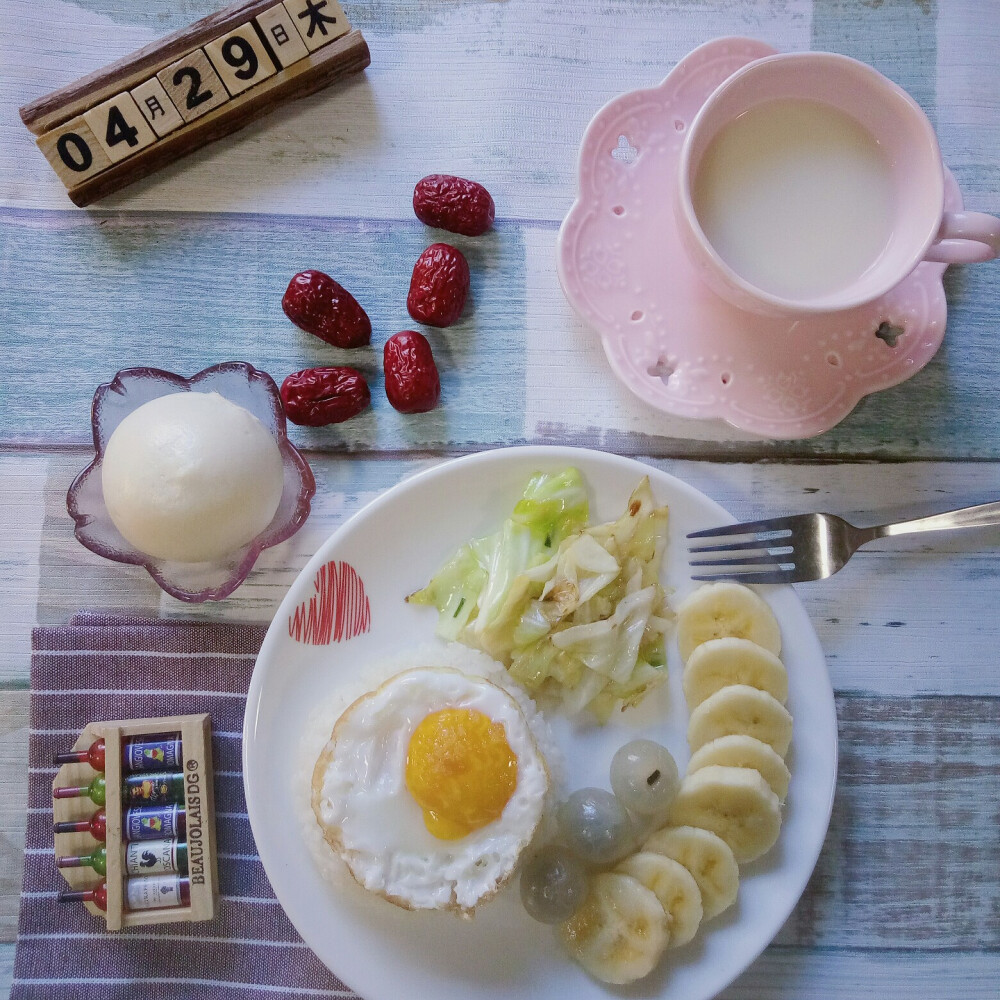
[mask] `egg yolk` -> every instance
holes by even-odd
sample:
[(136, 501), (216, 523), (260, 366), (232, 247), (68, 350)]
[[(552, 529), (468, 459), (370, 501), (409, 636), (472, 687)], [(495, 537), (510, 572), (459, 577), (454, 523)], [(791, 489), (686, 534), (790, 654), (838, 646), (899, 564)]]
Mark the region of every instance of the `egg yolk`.
[(412, 733), (408, 748), (405, 772), (406, 786), (423, 811), (425, 825), (432, 835), (445, 840), (459, 839), (499, 818), (515, 789), (517, 780), (517, 757), (508, 744), (503, 726), (477, 710), (448, 708), (426, 716)]

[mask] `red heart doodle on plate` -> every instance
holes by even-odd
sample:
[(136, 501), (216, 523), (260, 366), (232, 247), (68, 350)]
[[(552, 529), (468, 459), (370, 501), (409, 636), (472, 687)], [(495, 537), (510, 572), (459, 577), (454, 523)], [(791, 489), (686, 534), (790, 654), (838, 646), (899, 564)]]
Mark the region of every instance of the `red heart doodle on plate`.
[(314, 581), (316, 595), (299, 605), (289, 620), (289, 634), (293, 639), (307, 644), (324, 645), (353, 638), (370, 630), (370, 605), (361, 578), (349, 563), (332, 561), (319, 568)]

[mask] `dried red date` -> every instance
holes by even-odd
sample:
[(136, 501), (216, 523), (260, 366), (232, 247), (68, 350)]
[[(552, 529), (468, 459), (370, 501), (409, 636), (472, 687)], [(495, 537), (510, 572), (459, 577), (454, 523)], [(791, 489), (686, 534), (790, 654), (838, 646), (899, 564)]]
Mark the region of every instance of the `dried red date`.
[(423, 178), (415, 187), (413, 195), (413, 208), (418, 219), (427, 225), (467, 236), (477, 236), (486, 232), (494, 222), (495, 208), (493, 200), (486, 188), (475, 182), (452, 175), (434, 174)]
[(384, 346), (383, 358), (386, 394), (391, 405), (400, 412), (407, 413), (425, 412), (434, 408), (440, 399), (440, 383), (438, 371), (427, 339), (417, 331), (405, 330), (391, 336)]
[(454, 323), (459, 317), (464, 307), (470, 286), (470, 274), (468, 264), (463, 254), (453, 246), (443, 243), (436, 243), (428, 247), (420, 256), (414, 266), (406, 305), (411, 316), (418, 321), (437, 327), (445, 327)]
[(308, 426), (323, 426), (344, 421), (364, 410), (370, 404), (370, 391), (364, 376), (352, 367), (318, 367), (293, 373), (284, 380), (280, 392), (286, 415), (293, 423)]
[(369, 344), (371, 337), (371, 324), (369, 318), (354, 296), (328, 275), (315, 269), (297, 273), (291, 280), (282, 299), (282, 306), (285, 313), (295, 325), (336, 347), (351, 348)]

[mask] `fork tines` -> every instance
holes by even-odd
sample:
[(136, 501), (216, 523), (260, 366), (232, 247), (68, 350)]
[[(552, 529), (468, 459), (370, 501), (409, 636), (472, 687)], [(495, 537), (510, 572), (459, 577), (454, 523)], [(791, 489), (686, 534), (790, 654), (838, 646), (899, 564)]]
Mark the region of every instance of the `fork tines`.
[(789, 517), (768, 519), (721, 526), (688, 533), (687, 538), (706, 538), (722, 536), (779, 532), (790, 533), (799, 515)]
[[(690, 539), (725, 539), (721, 543), (689, 546), (690, 555), (714, 553), (710, 559), (689, 558), (689, 566), (710, 568), (716, 572), (693, 575), (692, 579), (699, 582), (713, 582), (723, 580), (732, 580), (744, 583), (790, 583), (798, 579), (791, 542), (792, 525), (779, 518), (724, 526), (692, 532), (686, 536)], [(739, 536), (752, 536), (742, 541)]]

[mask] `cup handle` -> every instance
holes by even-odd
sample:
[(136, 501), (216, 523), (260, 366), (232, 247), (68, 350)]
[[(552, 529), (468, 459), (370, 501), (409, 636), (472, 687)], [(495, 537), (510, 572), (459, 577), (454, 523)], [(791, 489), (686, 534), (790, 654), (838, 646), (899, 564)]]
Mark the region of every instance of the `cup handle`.
[(950, 264), (984, 262), (1000, 256), (1000, 219), (984, 213), (972, 212), (945, 212), (936, 240), (929, 248), (924, 257), (926, 261)]

